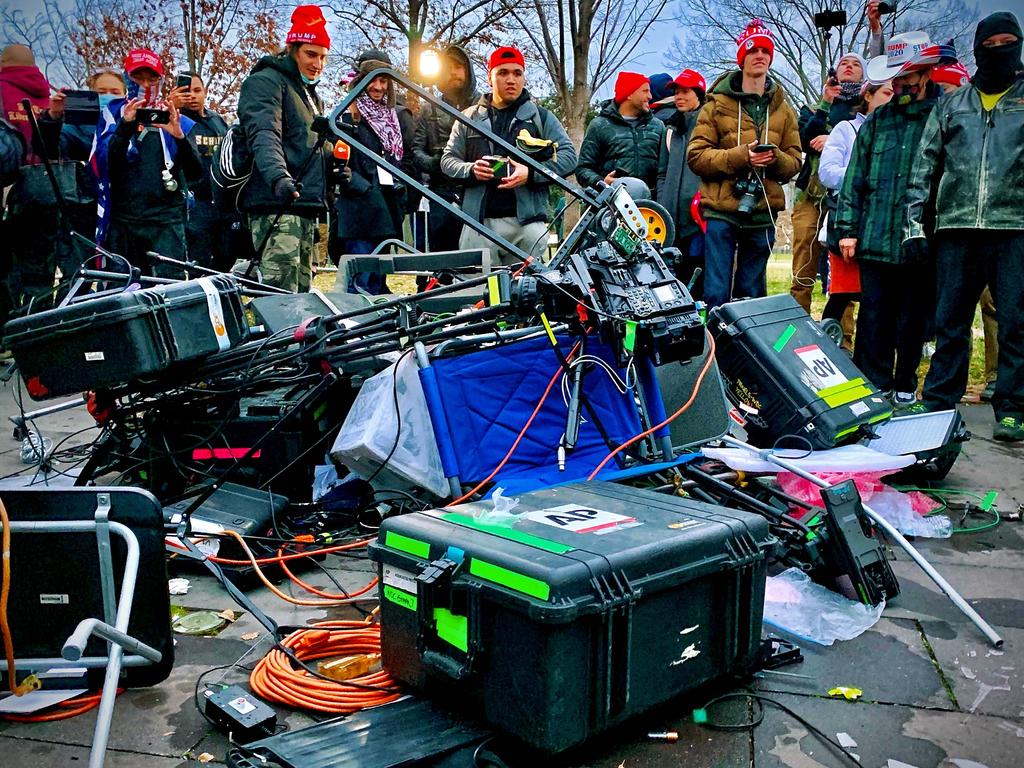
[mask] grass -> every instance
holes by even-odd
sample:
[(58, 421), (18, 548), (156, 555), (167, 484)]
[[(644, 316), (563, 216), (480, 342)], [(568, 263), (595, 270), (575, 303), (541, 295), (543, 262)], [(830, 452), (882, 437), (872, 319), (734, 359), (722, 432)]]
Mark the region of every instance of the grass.
[[(974, 341), (971, 355), (968, 396), (975, 399), (985, 384), (984, 375), (984, 349), (980, 310), (976, 315), (973, 330)], [(769, 295), (788, 292), (791, 282), (791, 255), (787, 253), (775, 253), (769, 261), (767, 272), (768, 291)], [(388, 279), (388, 284), (392, 292), (406, 294), (415, 292), (415, 278), (407, 275), (390, 275)], [(316, 276), (313, 281), (314, 287), (326, 292), (332, 290), (335, 277), (335, 272), (326, 272)], [(812, 313), (814, 317), (820, 318), (826, 298), (821, 292), (819, 283), (812, 294)], [(922, 384), (930, 362), (924, 359), (919, 370), (919, 377)]]
[[(972, 333), (973, 341), (972, 345), (967, 399), (976, 400), (978, 395), (985, 385), (985, 368), (983, 335), (980, 310), (976, 313)], [(768, 295), (788, 292), (791, 282), (792, 270), (791, 253), (774, 253), (769, 262), (767, 272)], [(820, 318), (826, 299), (818, 282), (812, 295), (812, 315), (816, 318)], [(930, 363), (927, 359), (922, 361), (919, 371), (919, 379), (922, 385)]]

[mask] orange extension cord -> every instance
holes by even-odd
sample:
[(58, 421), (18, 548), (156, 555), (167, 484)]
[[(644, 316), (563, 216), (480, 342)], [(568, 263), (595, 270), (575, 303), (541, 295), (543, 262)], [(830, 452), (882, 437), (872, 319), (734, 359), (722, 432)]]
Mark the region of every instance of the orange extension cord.
[(647, 436), (667, 425), (689, 409), (694, 402), (700, 390), (703, 380), (707, 374), (715, 357), (715, 342), (711, 334), (705, 331), (709, 344), (709, 350), (707, 358), (695, 382), (689, 399), (676, 411), (660, 423), (653, 426), (622, 444), (607, 455), (588, 477), (587, 480), (593, 480), (601, 470), (615, 455)]
[[(563, 374), (563, 370), (560, 366), (550, 380), (530, 416), (518, 434), (508, 451), (492, 472), (473, 488), (458, 498), (449, 503), (450, 507), (464, 502), (483, 488), (505, 465), (514, 453), (522, 439), (545, 402), (553, 386)], [(580, 346), (578, 341), (566, 357), (567, 362), (571, 361)]]
[[(346, 683), (323, 680), (302, 669), (295, 669), (287, 655), (275, 647), (253, 669), (249, 682), (254, 693), (263, 699), (292, 707), (330, 714), (350, 714), (365, 708), (390, 703), (401, 697), (396, 681), (384, 670), (356, 677)], [(317, 623), (310, 629), (297, 630), (289, 635), (280, 643), (306, 664), (323, 658), (362, 654), (379, 654), (381, 649), (379, 624), (368, 621), (329, 621)], [(355, 686), (370, 686), (379, 690)]]
[[(20, 723), (50, 722), (68, 719), (80, 715), (98, 707), (101, 697), (100, 691), (93, 693), (86, 693), (59, 703), (55, 705), (55, 709), (41, 714), (24, 715), (4, 714), (0, 715), (0, 719)], [(116, 692), (119, 696), (125, 690), (119, 687)]]

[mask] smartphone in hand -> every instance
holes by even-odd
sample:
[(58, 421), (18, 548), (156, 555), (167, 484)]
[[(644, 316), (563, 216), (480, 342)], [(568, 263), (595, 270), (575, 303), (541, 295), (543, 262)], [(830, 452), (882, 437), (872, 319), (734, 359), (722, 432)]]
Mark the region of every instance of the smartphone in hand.
[(181, 74), (176, 77), (175, 88), (181, 88), (190, 89), (191, 85), (192, 77), (186, 74)]
[(143, 107), (140, 107), (136, 112), (136, 120), (139, 124), (146, 125), (161, 125), (169, 123), (170, 119), (170, 114), (168, 110)]
[(773, 152), (777, 150), (777, 145), (770, 143), (759, 143), (753, 148), (753, 152), (758, 153)]

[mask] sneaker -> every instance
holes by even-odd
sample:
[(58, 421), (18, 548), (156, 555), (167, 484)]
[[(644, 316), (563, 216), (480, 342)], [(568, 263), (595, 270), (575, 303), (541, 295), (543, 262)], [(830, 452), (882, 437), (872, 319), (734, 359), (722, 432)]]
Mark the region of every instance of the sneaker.
[(912, 392), (894, 392), (892, 399), (895, 407), (901, 410), (908, 409), (917, 403), (916, 393)]
[(980, 394), (979, 400), (984, 403), (991, 402), (997, 382), (993, 381), (987, 384)]
[(910, 415), (928, 413), (930, 409), (922, 402), (915, 402), (907, 407), (900, 409), (903, 414)]
[(1006, 416), (999, 420), (994, 429), (993, 439), (1006, 442), (1015, 442), (1024, 441), (1024, 419), (1011, 416)]

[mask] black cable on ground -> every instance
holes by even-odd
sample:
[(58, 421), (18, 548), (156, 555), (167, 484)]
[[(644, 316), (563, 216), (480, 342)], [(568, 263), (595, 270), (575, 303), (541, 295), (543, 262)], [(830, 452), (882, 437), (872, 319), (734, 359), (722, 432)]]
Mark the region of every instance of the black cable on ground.
[[(772, 698), (750, 690), (742, 690), (724, 694), (714, 698), (694, 713), (695, 721), (713, 730), (731, 732), (753, 730), (764, 721), (764, 705), (774, 706), (789, 715), (806, 728), (809, 734), (813, 734), (848, 760), (850, 764), (859, 768), (861, 764), (854, 755), (820, 729), (812, 724), (799, 714), (784, 704)], [(711, 717), (710, 709), (723, 702), (738, 699), (747, 699), (757, 708), (751, 722), (739, 723), (716, 722)]]

